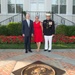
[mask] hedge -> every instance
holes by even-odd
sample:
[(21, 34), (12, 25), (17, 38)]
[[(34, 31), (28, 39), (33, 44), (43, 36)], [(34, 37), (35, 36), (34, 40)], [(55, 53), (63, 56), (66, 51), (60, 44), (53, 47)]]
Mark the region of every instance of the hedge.
[(63, 25), (58, 25), (56, 28), (56, 34), (61, 34), (69, 36), (74, 36), (75, 34), (75, 26), (71, 26)]
[[(1, 25), (0, 28), (0, 35), (5, 35), (7, 36), (14, 35), (12, 36), (16, 35), (14, 36), (22, 35), (22, 24), (20, 23), (12, 22), (7, 25)], [(69, 36), (71, 36), (75, 35), (75, 26), (71, 26), (63, 25), (58, 25), (56, 28), (56, 34), (61, 34)]]
[(56, 28), (56, 34), (62, 34), (66, 35), (67, 33), (67, 26), (65, 25), (58, 25)]
[(7, 30), (8, 29), (10, 35), (21, 35), (22, 33), (22, 24), (20, 23), (11, 22), (13, 23), (9, 23), (7, 26)]
[(22, 24), (20, 23), (12, 22), (7, 25), (1, 25), (0, 28), (0, 35), (8, 35), (6, 36), (13, 35), (17, 35), (15, 36), (23, 34), (22, 33)]
[(68, 36), (72, 36), (75, 35), (75, 26), (67, 26), (67, 34)]
[(5, 36), (9, 35), (9, 32), (7, 27), (6, 26), (6, 25), (2, 25), (1, 27), (0, 25), (0, 35), (7, 35)]

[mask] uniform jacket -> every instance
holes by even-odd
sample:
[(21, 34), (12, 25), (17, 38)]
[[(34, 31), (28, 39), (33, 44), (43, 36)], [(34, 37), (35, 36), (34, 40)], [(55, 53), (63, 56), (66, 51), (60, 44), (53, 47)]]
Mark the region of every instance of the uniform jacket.
[(53, 20), (44, 20), (43, 23), (43, 31), (44, 35), (50, 36), (49, 35), (55, 34), (55, 25)]

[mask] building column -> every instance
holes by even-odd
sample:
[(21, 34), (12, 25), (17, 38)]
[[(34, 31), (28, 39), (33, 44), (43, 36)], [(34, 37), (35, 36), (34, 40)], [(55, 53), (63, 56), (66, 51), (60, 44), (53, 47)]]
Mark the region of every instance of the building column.
[(72, 14), (73, 10), (72, 12), (73, 4), (73, 0), (65, 0), (67, 1), (66, 4), (67, 2), (66, 13), (66, 17), (64, 18), (66, 18), (71, 21), (72, 21)]
[(7, 14), (8, 10), (7, 6), (8, 2), (7, 0), (1, 0), (1, 14)]
[(67, 9), (66, 14), (68, 15), (72, 15), (72, 11), (73, 5), (73, 0), (67, 0), (66, 4), (67, 2)]

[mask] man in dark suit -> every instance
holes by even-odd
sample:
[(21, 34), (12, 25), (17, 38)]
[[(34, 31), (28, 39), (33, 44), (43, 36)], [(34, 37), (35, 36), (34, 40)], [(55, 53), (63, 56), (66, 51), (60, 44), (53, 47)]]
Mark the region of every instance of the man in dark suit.
[(23, 26), (22, 31), (23, 31), (22, 34), (23, 38), (24, 36), (25, 48), (26, 49), (25, 53), (27, 53), (29, 52), (27, 51), (32, 52), (31, 49), (31, 36), (33, 36), (33, 22), (34, 21), (30, 20), (30, 14), (27, 13), (26, 15), (26, 19), (23, 21), (22, 22), (22, 28)]
[(52, 37), (54, 36), (55, 32), (55, 25), (53, 20), (51, 20), (50, 16), (51, 18), (51, 14), (50, 13), (46, 13), (46, 20), (43, 21), (43, 30), (45, 41), (45, 50), (43, 51), (46, 51), (51, 52), (52, 46)]

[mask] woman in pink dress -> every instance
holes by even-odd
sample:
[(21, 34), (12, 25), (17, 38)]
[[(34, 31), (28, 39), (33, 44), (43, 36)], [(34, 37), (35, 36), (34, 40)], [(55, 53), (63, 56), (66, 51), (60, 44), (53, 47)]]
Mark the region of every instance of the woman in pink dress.
[(41, 42), (43, 42), (43, 28), (42, 24), (39, 20), (39, 16), (37, 16), (35, 17), (34, 28), (34, 42), (36, 42), (37, 48), (37, 52), (40, 51)]

